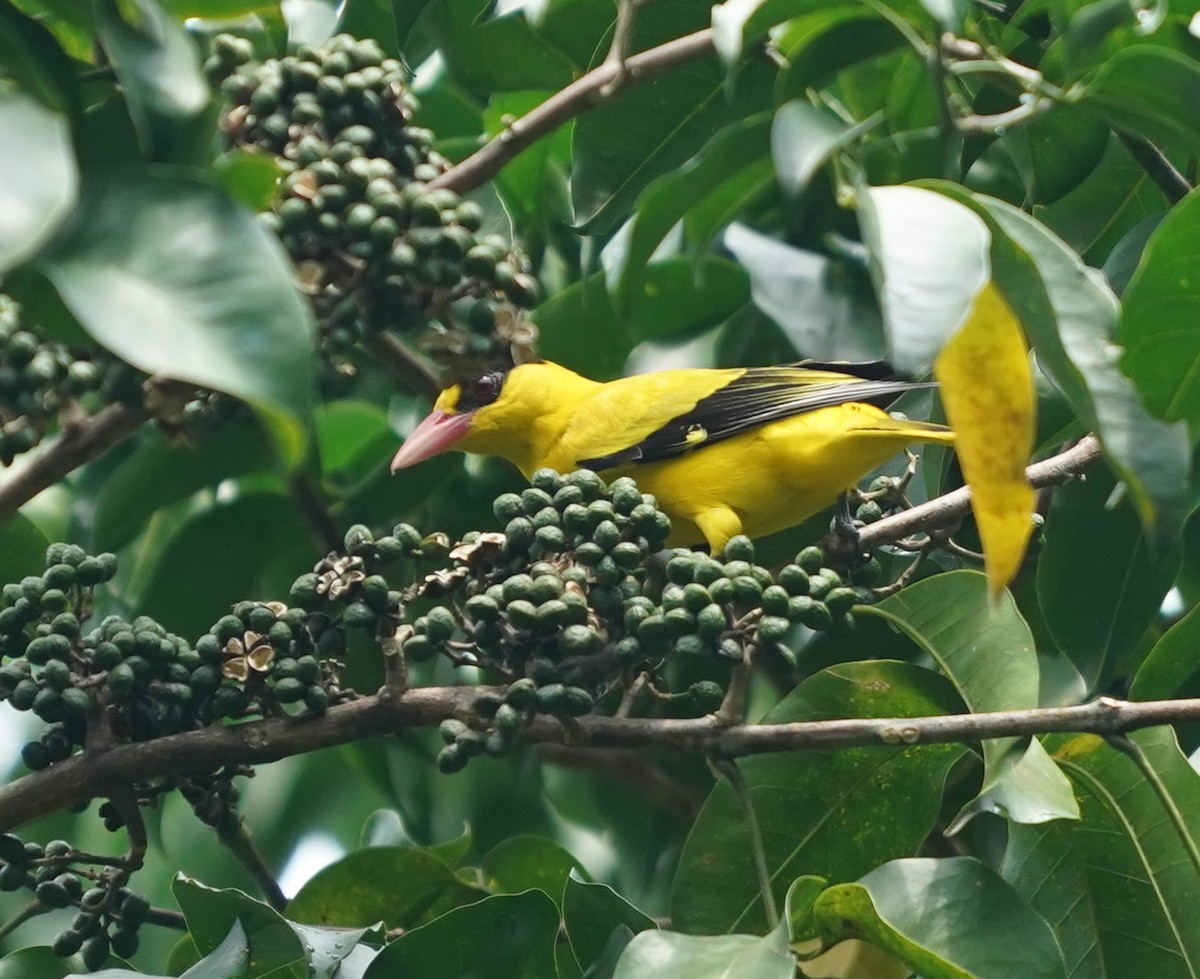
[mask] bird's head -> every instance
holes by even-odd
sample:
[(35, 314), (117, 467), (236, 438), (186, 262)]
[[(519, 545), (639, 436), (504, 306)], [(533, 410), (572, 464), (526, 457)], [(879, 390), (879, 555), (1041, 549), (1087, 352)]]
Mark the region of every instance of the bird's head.
[(431, 412), (408, 436), (392, 460), (391, 467), (392, 473), (418, 463), (449, 449), (475, 451), (480, 432), (480, 421), (499, 400), (509, 372), (502, 370), (488, 370), (469, 380), (449, 386), (440, 393)]

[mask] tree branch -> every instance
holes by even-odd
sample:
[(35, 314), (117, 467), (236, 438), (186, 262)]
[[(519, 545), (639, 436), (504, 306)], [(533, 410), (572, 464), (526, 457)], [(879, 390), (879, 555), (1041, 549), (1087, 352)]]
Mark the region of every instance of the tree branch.
[(1148, 141), (1124, 132), (1118, 132), (1118, 136), (1122, 143), (1159, 189), (1172, 204), (1177, 203), (1189, 194), (1193, 188), (1189, 182), (1171, 163), (1158, 147)]
[[(469, 709), (484, 688), (465, 686), (412, 689), (397, 699), (389, 690), (332, 708), (320, 718), (276, 718), (229, 726), (219, 726), (77, 755), (0, 788), (0, 831), (8, 831), (39, 816), (106, 794), (113, 784), (127, 784), (165, 775), (209, 771), (225, 765), (263, 764), (332, 745), (434, 725)], [(906, 718), (872, 718), (725, 726), (712, 716), (690, 719), (619, 718), (595, 715), (574, 719), (569, 731), (556, 717), (536, 717), (525, 732), (532, 742), (603, 748), (672, 748), (728, 758), (770, 752), (976, 741), (980, 739), (1059, 732), (1093, 733), (1106, 736), (1155, 725), (1200, 720), (1200, 698), (1132, 703), (1105, 698), (1078, 706)]]
[[(970, 508), (970, 491), (964, 487), (937, 498), (872, 523), (862, 529), (860, 535), (861, 548), (867, 550), (899, 540), (916, 532), (932, 530), (952, 524), (966, 515)], [(1055, 456), (1029, 466), (1026, 471), (1027, 480), (1035, 488), (1058, 484), (1085, 471), (1098, 461), (1101, 455), (1100, 442), (1090, 433), (1069, 449)]]
[(107, 406), (97, 414), (86, 419), (68, 424), (44, 451), (0, 486), (0, 521), (12, 516), (21, 506), (80, 466), (97, 457), (118, 441), (134, 431), (152, 416), (143, 405), (118, 403)]
[(524, 116), (512, 123), (479, 150), (431, 182), (430, 188), (449, 188), (461, 193), (482, 185), (498, 173), (506, 163), (535, 141), (587, 109), (603, 103), (618, 93), (606, 89), (620, 78), (620, 92), (631, 84), (656, 76), (714, 51), (712, 29), (705, 29), (676, 39), (626, 58), (621, 66), (609, 59), (558, 92)]

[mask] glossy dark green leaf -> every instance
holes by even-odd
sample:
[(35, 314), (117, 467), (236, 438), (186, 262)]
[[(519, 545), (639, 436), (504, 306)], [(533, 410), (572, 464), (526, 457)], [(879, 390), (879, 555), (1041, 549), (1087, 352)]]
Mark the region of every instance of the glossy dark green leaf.
[(1180, 689), (1200, 671), (1200, 656), (1196, 655), (1200, 647), (1200, 606), (1192, 609), (1161, 636), (1138, 668), (1130, 689), (1130, 698), (1138, 700), (1166, 699), (1179, 695)]
[(1048, 924), (1002, 879), (975, 858), (959, 857), (939, 859), (906, 859), (889, 862), (855, 882), (830, 887), (818, 897), (812, 910), (820, 933), (828, 942), (850, 937), (862, 938), (890, 952), (926, 979), (1006, 979), (1018, 975), (1032, 979), (1068, 979), (1055, 938)]
[(17, 949), (0, 958), (0, 979), (62, 979), (83, 970), (83, 965), (78, 956), (63, 958), (54, 955), (49, 946), (32, 946)]
[(606, 884), (586, 882), (572, 872), (566, 881), (562, 902), (562, 913), (568, 938), (577, 963), (585, 969), (602, 955), (614, 932), (621, 928), (628, 929), (630, 935), (658, 926), (651, 918), (628, 902)]
[(893, 24), (873, 10), (854, 4), (828, 7), (799, 17), (782, 28), (777, 36), (777, 43), (786, 61), (775, 83), (776, 102), (783, 103), (804, 99), (807, 90), (818, 85), (827, 84), (841, 71), (884, 55), (903, 46), (906, 40)]
[(798, 351), (805, 357), (819, 359), (869, 360), (882, 358), (886, 351), (882, 323), (869, 278), (857, 265), (812, 251), (797, 248), (767, 236), (741, 224), (730, 225), (721, 242), (749, 273), (754, 304), (778, 324)]
[(1193, 192), (1173, 208), (1150, 236), (1142, 259), (1123, 297), (1123, 314), (1117, 338), (1127, 350), (1120, 365), (1135, 383), (1148, 408), (1165, 421), (1186, 420), (1194, 431), (1200, 423), (1200, 384), (1195, 376), (1200, 368), (1200, 341), (1194, 328), (1196, 287), (1193, 270), (1200, 257), (1200, 192)]
[[(542, 228), (556, 219), (565, 220), (569, 214), (565, 174), (569, 169), (569, 128), (561, 127), (552, 134), (536, 141), (507, 163), (495, 179), (495, 186), (509, 212), (519, 227), (534, 229)], [(489, 139), (498, 136), (512, 119), (521, 117), (555, 93), (549, 91), (499, 93), (491, 98), (482, 115), (482, 128)]]
[(364, 979), (395, 979), (399, 976), (419, 976), (423, 979), (462, 979), (467, 976), (504, 976), (513, 979), (545, 979), (556, 975), (554, 952), (559, 922), (558, 912), (553, 902), (540, 890), (531, 890), (518, 895), (497, 895), (451, 911), (423, 926), (406, 933), (383, 949), (366, 971)]
[(489, 18), (492, 6), (489, 0), (442, 0), (431, 11), (443, 54), (456, 78), (469, 90), (478, 92), (513, 91), (536, 89), (558, 89), (568, 84), (578, 67), (561, 49), (540, 35), (520, 10), (514, 10), (502, 16)]
[(1123, 237), (1148, 217), (1165, 212), (1171, 206), (1144, 169), (1137, 163), (1117, 137), (1112, 135), (1101, 160), (1086, 178), (1066, 195), (1052, 203), (1035, 208), (1035, 216), (1091, 265), (1096, 266), (1104, 262)]
[[(1050, 743), (1054, 755), (1076, 784), (1083, 817), (1079, 825), (1054, 824), (1036, 829), (1032, 842), (1017, 834), (1015, 858), (1036, 848), (1045, 851), (1033, 858), (1028, 871), (1017, 859), (1005, 860), (1001, 872), (1051, 921), (1068, 910), (1079, 919), (1059, 926), (1060, 941), (1078, 963), (1071, 973), (1073, 979), (1105, 979), (1112, 976), (1186, 977), (1200, 970), (1200, 923), (1185, 910), (1200, 885), (1200, 874), (1190, 857), (1200, 842), (1200, 778), (1182, 753), (1170, 728), (1151, 728), (1131, 734), (1183, 822), (1179, 828), (1168, 818), (1162, 800), (1129, 758), (1094, 735), (1058, 736)], [(1060, 891), (1070, 904), (1056, 904), (1054, 897)], [(1045, 889), (1044, 899), (1034, 894)]]
[(521, 835), (506, 839), (484, 855), (480, 863), (480, 868), (488, 889), (498, 893), (516, 893), (535, 888), (542, 890), (561, 908), (566, 881), (574, 874), (586, 874), (581, 865), (564, 847), (552, 840), (532, 835)]
[[(707, 56), (624, 91), (612, 100), (579, 117), (573, 130), (571, 189), (576, 224), (590, 233), (603, 234), (620, 226), (649, 182), (680, 167), (729, 122), (746, 118), (768, 106), (769, 71), (757, 63), (746, 63), (729, 85), (716, 55)], [(638, 14), (635, 47), (640, 49), (705, 26), (709, 5), (686, 3), (658, 7), (652, 4)]]
[(94, 547), (98, 550), (117, 550), (143, 529), (157, 510), (183, 499), (202, 489), (214, 487), (220, 480), (258, 471), (270, 471), (273, 460), (270, 447), (259, 426), (250, 419), (240, 422), (230, 420), (213, 431), (203, 433), (191, 444), (176, 442), (156, 430), (148, 432), (139, 446), (106, 478), (97, 495), (94, 528)]
[(1185, 481), (1189, 463), (1185, 426), (1168, 426), (1146, 413), (1131, 382), (1116, 367), (1117, 350), (1109, 339), (1118, 311), (1116, 299), (1095, 273), (1040, 223), (1017, 209), (993, 198), (966, 195), (946, 183), (937, 188), (975, 207), (992, 227), (993, 273), (1036, 348), (1041, 366), (1063, 391), (1082, 424), (1098, 434), (1111, 464), (1129, 487), (1142, 520), (1165, 546), (1176, 534), (1184, 510)]
[(786, 936), (780, 937), (773, 933), (765, 937), (737, 935), (698, 936), (653, 929), (636, 935), (625, 948), (614, 974), (614, 979), (639, 979), (652, 975), (660, 979), (722, 979), (733, 975), (750, 979), (791, 979), (795, 974), (796, 963), (788, 953)]
[[(359, 945), (364, 936), (368, 932), (368, 928), (331, 928), (288, 922), (303, 942), (309, 961), (311, 979), (332, 979), (336, 975), (343, 979), (341, 965)], [(381, 936), (377, 931), (374, 940), (378, 941)]]
[(1186, 156), (1200, 153), (1200, 134), (1195, 125), (1196, 106), (1200, 104), (1200, 67), (1194, 59), (1180, 52), (1157, 46), (1136, 44), (1123, 47), (1105, 62), (1087, 88), (1085, 97), (1080, 104), (1089, 108), (1117, 129), (1145, 137), (1164, 150)]
[(419, 847), (368, 847), (354, 852), (318, 872), (305, 884), (288, 905), (287, 914), (290, 919), (305, 923), (351, 927), (366, 927), (380, 920), (389, 928), (412, 928), (438, 917), (451, 909), (481, 899), (487, 892), (461, 881), (447, 864), (431, 853)]
[(45, 557), (48, 541), (45, 535), (28, 517), (18, 512), (0, 524), (0, 582), (18, 582), (24, 577), (31, 574), (40, 574), (46, 568)]
[(336, 477), (339, 483), (353, 484), (367, 477), (376, 470), (383, 468), (400, 442), (389, 424), (387, 414), (375, 404), (365, 401), (343, 399), (322, 403), (314, 413), (314, 433), (322, 471), (326, 477)]
[(859, 211), (864, 240), (870, 250), (870, 262), (880, 301), (892, 359), (899, 370), (915, 373), (926, 371), (947, 339), (965, 322), (979, 291), (990, 278), (989, 246), (990, 237), (986, 224), (968, 208), (930, 190), (909, 186), (860, 188)]
[[(264, 599), (283, 599), (293, 578), (309, 569), (321, 552), (301, 521), (294, 503), (287, 497), (270, 493), (249, 494), (199, 510), (182, 524), (139, 571), (139, 608), (170, 630), (194, 638), (229, 610), (231, 605), (252, 595)], [(215, 540), (229, 542), (229, 549), (212, 547)]]
[(595, 273), (543, 302), (531, 316), (540, 329), (540, 351), (546, 358), (598, 378), (619, 374), (631, 349), (637, 341), (675, 338), (719, 323), (749, 300), (749, 286), (744, 272), (731, 262), (711, 257), (696, 265), (686, 259), (677, 258), (660, 261), (648, 267), (637, 295), (631, 297), (632, 309), (630, 316), (622, 316), (615, 308), (602, 273)]
[[(953, 684), (970, 710), (977, 712), (1037, 707), (1039, 694), (1038, 664), (1031, 633), (1008, 592), (990, 601), (984, 576), (974, 571), (957, 571), (932, 576), (914, 583), (874, 607), (863, 610), (863, 614), (884, 617), (927, 652)], [(1017, 822), (1040, 822), (1057, 818), (1074, 818), (1079, 814), (1068, 783), (1036, 739), (1006, 738), (984, 741), (985, 777), (980, 794), (960, 812), (956, 826), (980, 811), (994, 812)]]
[[(961, 745), (927, 745), (903, 747), (863, 747), (830, 752), (811, 751), (756, 756), (739, 761), (760, 826), (773, 887), (780, 902), (792, 880), (801, 875), (814, 874), (835, 882), (854, 879), (885, 860), (914, 853), (931, 828), (939, 810), (942, 785), (950, 766), (963, 754)], [(743, 812), (728, 784), (722, 780), (709, 796), (685, 843), (673, 885), (672, 922), (675, 928), (698, 934), (764, 932), (766, 925)], [(958, 712), (963, 708), (948, 682), (930, 671), (906, 664), (888, 661), (866, 661), (831, 667), (804, 681), (763, 719), (766, 723), (849, 717), (902, 717)]]
[(722, 59), (729, 63), (737, 61), (745, 51), (776, 25), (827, 6), (822, 0), (729, 0), (712, 8), (712, 26), (714, 34), (714, 44)]
[(210, 888), (193, 879), (180, 875), (173, 882), (172, 892), (187, 920), (188, 930), (200, 951), (206, 956), (220, 947), (236, 924), (240, 922), (250, 949), (248, 968), (242, 973), (243, 979), (255, 979), (268, 976), (272, 979), (308, 979), (309, 974), (306, 954), (301, 939), (287, 922), (275, 911), (238, 890)]
[(1156, 614), (1174, 578), (1180, 560), (1177, 549), (1167, 552), (1153, 547), (1128, 500), (1109, 506), (1114, 487), (1112, 476), (1103, 470), (1090, 473), (1087, 480), (1069, 484), (1056, 490), (1047, 521), (1046, 543), (1038, 562), (1037, 589), (1045, 620), (1059, 647), (1070, 657), (1093, 691), (1103, 690), (1117, 671), (1124, 669)]
[(70, 58), (43, 23), (5, 0), (0, 5), (0, 69), (27, 95), (34, 97), (47, 109), (74, 117), (79, 112), (79, 94), (74, 70)]
[(192, 382), (244, 399), (256, 409), (267, 425), (285, 462), (293, 467), (302, 456), (311, 397), (311, 370), (314, 328), (311, 311), (293, 285), (291, 268), (277, 240), (221, 192), (199, 180), (151, 168), (89, 181), (74, 216), (38, 260), (38, 268), (49, 277), (74, 315), (96, 340), (142, 370)]
[(28, 96), (13, 92), (0, 92), (0, 137), (6, 149), (0, 156), (0, 273), (29, 258), (52, 235), (74, 205), (79, 185), (68, 123), (65, 117), (49, 110)]
[(603, 257), (610, 288), (619, 296), (618, 303), (623, 309), (642, 286), (646, 267), (656, 250), (699, 200), (768, 154), (768, 136), (771, 124), (770, 115), (763, 113), (734, 123), (724, 128), (689, 161), (674, 172), (660, 177), (648, 186), (638, 198), (631, 221), (616, 235), (605, 249)]
[(209, 105), (210, 91), (201, 69), (195, 48), (179, 24), (153, 0), (132, 0), (125, 9), (133, 13), (135, 21), (127, 21), (115, 0), (97, 0), (95, 5), (98, 36), (116, 71), (142, 145), (154, 159), (168, 159), (188, 152), (191, 136), (185, 133), (184, 121), (198, 116)]
[(401, 50), (405, 49), (410, 34), (421, 15), (430, 4), (431, 0), (391, 0), (395, 22), (395, 37), (396, 43)]

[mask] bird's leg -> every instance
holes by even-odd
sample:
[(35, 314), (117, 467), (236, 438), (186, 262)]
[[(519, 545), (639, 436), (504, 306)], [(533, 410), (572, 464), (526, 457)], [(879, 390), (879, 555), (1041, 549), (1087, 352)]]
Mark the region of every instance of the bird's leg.
[(833, 567), (852, 567), (862, 562), (864, 556), (861, 544), (861, 536), (850, 509), (850, 492), (846, 491), (839, 496), (830, 531), (822, 540), (821, 545), (826, 557), (826, 561)]

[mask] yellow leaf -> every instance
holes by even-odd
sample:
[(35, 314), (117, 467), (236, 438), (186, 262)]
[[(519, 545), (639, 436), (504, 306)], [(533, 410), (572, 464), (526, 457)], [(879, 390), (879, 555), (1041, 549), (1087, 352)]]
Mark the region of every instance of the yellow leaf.
[(1026, 344), (1018, 320), (995, 285), (990, 282), (979, 292), (969, 319), (944, 347), (934, 364), (947, 416), (956, 434), (956, 450), (968, 485), (983, 547), (990, 592), (995, 595), (1011, 581), (1019, 569), (1033, 525), (1035, 495), (1024, 476), (1033, 448), (1035, 417), (1035, 392)]

